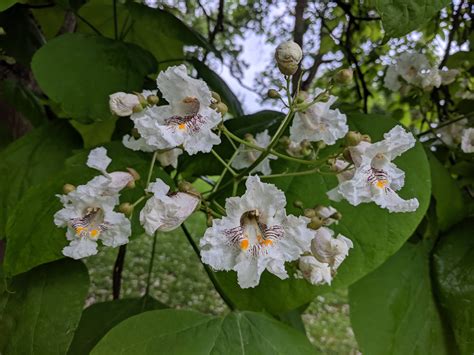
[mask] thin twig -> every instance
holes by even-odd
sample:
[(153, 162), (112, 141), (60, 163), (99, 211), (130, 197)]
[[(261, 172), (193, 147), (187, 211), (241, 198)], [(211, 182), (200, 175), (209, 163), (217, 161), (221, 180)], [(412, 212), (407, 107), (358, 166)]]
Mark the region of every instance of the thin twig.
[(126, 245), (121, 245), (119, 248), (116, 260), (114, 265), (112, 278), (113, 280), (113, 298), (114, 300), (119, 299), (120, 295), (121, 287), (122, 273), (125, 259), (126, 251)]

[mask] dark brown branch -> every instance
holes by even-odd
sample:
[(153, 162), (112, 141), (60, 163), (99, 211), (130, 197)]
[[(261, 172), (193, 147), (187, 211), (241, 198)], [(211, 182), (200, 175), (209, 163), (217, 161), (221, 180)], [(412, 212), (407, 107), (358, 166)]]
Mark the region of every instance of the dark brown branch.
[(213, 44), (215, 40), (216, 35), (224, 30), (224, 9), (225, 1), (223, 0), (219, 0), (219, 5), (217, 17), (215, 26), (213, 30), (210, 34), (209, 36), (209, 40), (210, 44)]
[(452, 16), (452, 27), (448, 37), (448, 41), (445, 53), (443, 58), (439, 65), (439, 69), (442, 69), (446, 64), (449, 57), (452, 44), (455, 34), (459, 27), (460, 23), (460, 17), (462, 9), (464, 2), (464, 0), (462, 0), (459, 5), (457, 11), (455, 11), (454, 4), (451, 5), (453, 15)]
[[(294, 42), (298, 44), (303, 49), (303, 40), (304, 34), (308, 28), (305, 24), (304, 18), (304, 14), (308, 4), (308, 0), (297, 0), (295, 7), (295, 21), (293, 34), (293, 38)], [(301, 74), (301, 64), (297, 71), (293, 76), (292, 81), (293, 86), (293, 90), (296, 90), (296, 86), (299, 78)]]
[(119, 299), (120, 295), (121, 287), (122, 273), (125, 259), (126, 251), (126, 245), (120, 245), (119, 249), (113, 270), (113, 298), (114, 300)]
[(322, 54), (318, 54), (313, 57), (314, 59), (313, 63), (309, 70), (307, 71), (307, 75), (304, 81), (302, 82), (301, 86), (301, 90), (305, 91), (308, 90), (311, 84), (314, 79), (321, 64), (325, 62), (327, 62), (322, 59)]

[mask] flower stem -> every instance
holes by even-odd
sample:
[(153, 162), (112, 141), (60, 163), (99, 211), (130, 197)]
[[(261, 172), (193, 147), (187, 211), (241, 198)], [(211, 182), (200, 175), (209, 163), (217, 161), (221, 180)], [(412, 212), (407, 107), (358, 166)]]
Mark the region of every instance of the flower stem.
[(125, 244), (120, 246), (114, 266), (113, 271), (113, 285), (112, 289), (113, 293), (113, 299), (115, 300), (120, 298), (121, 284), (122, 274), (125, 258), (127, 245)]
[(157, 233), (155, 233), (153, 237), (153, 241), (151, 254), (149, 264), (147, 278), (146, 287), (144, 297), (148, 296), (150, 291), (151, 278), (152, 274), (153, 267), (155, 255), (156, 243), (157, 237)]
[(229, 164), (225, 162), (225, 160), (221, 157), (219, 155), (213, 148), (211, 151), (212, 153), (219, 161), (233, 176), (237, 176), (237, 173), (231, 168)]
[(235, 310), (235, 305), (228, 297), (224, 292), (218, 282), (214, 274), (208, 265), (204, 264), (202, 261), (200, 251), (194, 240), (186, 227), (183, 222), (181, 227), (188, 241), (192, 247), (199, 260), (203, 266), (208, 276), (214, 287), (223, 300), (229, 308), (231, 310)]
[(151, 180), (152, 175), (155, 163), (157, 158), (158, 153), (156, 150), (153, 154), (152, 160), (150, 166), (147, 178), (145, 189), (147, 188)]

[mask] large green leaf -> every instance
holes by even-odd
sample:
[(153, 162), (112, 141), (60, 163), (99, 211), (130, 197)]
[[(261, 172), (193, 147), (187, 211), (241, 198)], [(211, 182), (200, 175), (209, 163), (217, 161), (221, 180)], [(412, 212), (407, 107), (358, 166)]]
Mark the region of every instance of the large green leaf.
[(141, 91), (145, 76), (150, 73), (156, 71), (156, 61), (150, 53), (137, 46), (96, 36), (74, 33), (76, 34), (65, 34), (50, 41), (34, 55), (32, 63), (33, 72), (39, 84), (45, 93), (54, 101), (60, 104), (65, 113), (75, 119), (85, 122), (106, 120), (112, 117), (108, 105), (108, 96), (114, 92), (123, 91), (127, 92)]
[(72, 340), (75, 328), (79, 322), (89, 286), (89, 281), (86, 267), (81, 262), (69, 260), (63, 260), (38, 267), (25, 274), (15, 277), (8, 285), (4, 279), (0, 284), (0, 354), (43, 354), (47, 355), (58, 354), (65, 354)]
[(419, 28), (425, 24), (443, 8), (449, 4), (450, 0), (374, 0), (375, 6), (381, 17), (383, 26), (387, 37), (400, 37), (410, 32)]
[[(55, 194), (62, 194), (62, 186), (66, 183), (77, 185), (85, 184), (92, 177), (101, 174), (97, 171), (89, 168), (85, 164), (88, 152), (84, 151), (69, 159), (66, 164), (66, 168), (50, 181), (31, 188), (27, 192), (9, 215), (6, 234), (8, 239), (4, 263), (4, 270), (7, 275), (14, 275), (27, 271), (35, 266), (62, 258), (62, 249), (67, 243), (65, 236), (65, 229), (56, 227), (53, 222), (53, 215), (63, 207)], [(141, 176), (147, 176), (149, 162), (146, 154), (141, 154), (124, 148), (120, 143), (116, 143), (105, 145), (112, 160), (109, 171), (125, 170), (128, 166), (137, 170)], [(135, 189), (121, 192), (121, 201), (134, 202), (143, 192), (143, 180), (140, 180)]]
[(435, 250), (433, 256), (436, 279), (436, 284), (439, 291), (440, 301), (441, 305), (446, 313), (452, 328), (460, 353), (466, 355), (474, 353), (474, 240), (473, 236), (474, 226), (474, 219), (469, 219), (461, 223), (448, 232), (442, 237), (441, 241)]
[(315, 350), (303, 334), (279, 322), (261, 314), (246, 312), (231, 313), (223, 318), (219, 318), (190, 311), (178, 310), (161, 310), (147, 312), (126, 320), (111, 330), (92, 351), (92, 355), (105, 354), (155, 354), (159, 353), (168, 354), (300, 354), (314, 354)]
[(36, 186), (47, 181), (61, 170), (65, 159), (72, 154), (73, 149), (81, 147), (81, 138), (66, 121), (55, 121), (36, 129), (14, 142), (0, 153), (0, 173), (2, 177), (0, 185), (0, 236), (4, 236), (7, 218), (28, 188)]
[(224, 80), (216, 73), (205, 64), (197, 59), (193, 59), (191, 62), (197, 71), (199, 76), (207, 83), (212, 90), (216, 92), (220, 95), (222, 100), (228, 107), (231, 114), (235, 117), (244, 115), (244, 113), (240, 103), (238, 99)]
[(462, 193), (456, 182), (452, 177), (449, 172), (430, 151), (426, 151), (430, 165), (432, 186), (432, 194), (436, 203), (436, 210), (437, 222), (439, 230), (444, 231), (448, 229), (451, 226), (461, 221), (465, 216), (467, 211), (463, 201)]
[(19, 1), (17, 0), (3, 0), (0, 4), (0, 11), (4, 11)]
[[(430, 200), (430, 170), (424, 150), (421, 144), (417, 142), (416, 146), (394, 161), (406, 174), (405, 185), (399, 194), (405, 198), (417, 197), (420, 203), (418, 210), (412, 213), (390, 213), (372, 203), (362, 204), (356, 207), (344, 201), (336, 203), (327, 199), (326, 192), (337, 185), (337, 180), (334, 176), (309, 175), (274, 179), (270, 180), (285, 192), (288, 201), (287, 212), (300, 215), (301, 211), (292, 206), (295, 200), (302, 201), (307, 208), (317, 205), (333, 205), (344, 217), (334, 229), (352, 240), (354, 245), (347, 258), (338, 270), (331, 286), (312, 286), (304, 280), (291, 278), (283, 281), (271, 274), (264, 271), (259, 286), (251, 289), (239, 289), (234, 272), (222, 272), (216, 274), (224, 290), (240, 309), (265, 310), (275, 314), (291, 310), (310, 301), (318, 294), (329, 291), (333, 287), (346, 287), (377, 267), (400, 248), (413, 233), (425, 214)], [(383, 138), (383, 133), (388, 131), (398, 122), (379, 116), (353, 114), (348, 118), (351, 129), (370, 134), (374, 142)], [(280, 159), (272, 166), (275, 172), (292, 171), (295, 167)], [(288, 274), (293, 275), (295, 269), (290, 269)]]
[(443, 325), (437, 310), (431, 287), (429, 264), (429, 253), (431, 246), (429, 242), (420, 242), (416, 245), (408, 243), (397, 253), (379, 268), (356, 283), (349, 288), (349, 295), (352, 326), (361, 351), (366, 355), (377, 354), (449, 354), (444, 340)]
[(69, 355), (78, 354), (76, 355), (88, 354), (106, 333), (118, 324), (126, 319), (143, 312), (160, 309), (167, 308), (167, 306), (151, 297), (148, 296), (144, 298), (128, 299), (116, 300), (94, 304), (86, 309), (84, 311), (68, 352)]

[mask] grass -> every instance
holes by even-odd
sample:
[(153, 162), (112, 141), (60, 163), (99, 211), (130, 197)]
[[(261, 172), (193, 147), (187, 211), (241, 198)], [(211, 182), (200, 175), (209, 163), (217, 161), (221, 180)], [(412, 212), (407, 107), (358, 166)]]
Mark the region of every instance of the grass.
[[(158, 235), (150, 292), (152, 296), (174, 308), (191, 309), (202, 312), (218, 315), (227, 312), (227, 308), (213, 287), (197, 257), (181, 231), (181, 230)], [(350, 325), (346, 291), (342, 290), (317, 297), (304, 313), (303, 318), (308, 336), (317, 349), (326, 354), (345, 354), (356, 353), (357, 346)], [(122, 281), (122, 292), (121, 297), (138, 297), (145, 293), (147, 274), (152, 244), (152, 238), (144, 235), (134, 239), (128, 244)], [(105, 249), (96, 256), (86, 259), (91, 279), (91, 287), (87, 304), (104, 301), (112, 299), (112, 270), (118, 249)], [(189, 229), (199, 236), (199, 228), (192, 228), (198, 225), (198, 216), (194, 216), (189, 223)]]

